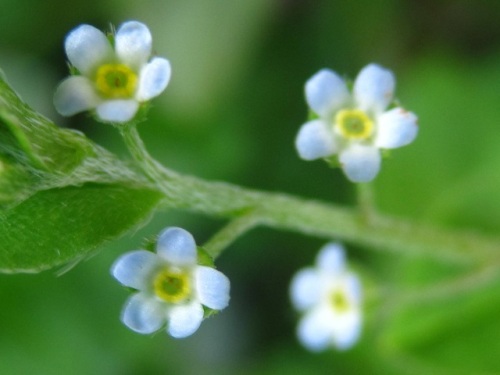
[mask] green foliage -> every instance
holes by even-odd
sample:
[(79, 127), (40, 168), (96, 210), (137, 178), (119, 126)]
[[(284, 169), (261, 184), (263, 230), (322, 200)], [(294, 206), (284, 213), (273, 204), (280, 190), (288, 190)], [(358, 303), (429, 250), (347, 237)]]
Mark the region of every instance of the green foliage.
[[(498, 306), (500, 302), (500, 273), (490, 269), (453, 281), (436, 293), (437, 286), (421, 289), (418, 297), (409, 299), (396, 308), (395, 313), (390, 315), (389, 323), (383, 336), (383, 342), (388, 352), (396, 356), (404, 355), (412, 358), (421, 365), (440, 373), (452, 374), (491, 373), (500, 368), (500, 359), (497, 354), (500, 349), (500, 345), (497, 338), (500, 331), (498, 320)], [(419, 272), (426, 272), (421, 266)]]
[(106, 241), (117, 237), (149, 217), (161, 197), (141, 176), (108, 152), (94, 144), (83, 135), (75, 131), (59, 128), (45, 118), (36, 113), (20, 100), (4, 81), (0, 79), (0, 161), (2, 165), (0, 173), (0, 270), (4, 272), (35, 272), (83, 258)]

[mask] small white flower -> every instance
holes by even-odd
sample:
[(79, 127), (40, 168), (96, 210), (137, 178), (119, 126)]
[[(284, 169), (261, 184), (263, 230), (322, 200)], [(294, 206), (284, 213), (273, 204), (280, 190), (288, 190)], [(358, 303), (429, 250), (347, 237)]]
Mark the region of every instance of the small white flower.
[(158, 96), (166, 87), (170, 79), (171, 69), (169, 61), (163, 58), (157, 57), (150, 59), (152, 47), (152, 38), (149, 30), (146, 25), (136, 21), (130, 21), (121, 25), (114, 38), (114, 48), (104, 33), (92, 26), (84, 24), (77, 27), (68, 34), (65, 41), (65, 50), (70, 63), (81, 74), (69, 77), (60, 84), (55, 93), (54, 102), (56, 109), (61, 115), (70, 116), (83, 111), (95, 109), (97, 117), (104, 122), (122, 123), (130, 120), (135, 116), (140, 104)]
[(317, 257), (315, 268), (306, 268), (299, 271), (293, 278), (290, 289), (291, 300), (296, 309), (305, 313), (298, 326), (297, 333), (300, 342), (308, 349), (312, 351), (320, 351), (332, 346), (342, 350), (352, 347), (358, 339), (361, 331), (361, 287), (358, 277), (345, 269), (345, 255), (342, 246), (336, 243), (329, 243), (322, 248)]
[(167, 333), (176, 338), (182, 338), (193, 334), (199, 327), (204, 317), (204, 310), (202, 305), (214, 310), (220, 310), (228, 306), (230, 284), (227, 277), (213, 268), (197, 265), (197, 248), (194, 240), (190, 233), (181, 228), (169, 227), (160, 234), (157, 244), (156, 254), (145, 250), (140, 250), (129, 252), (119, 257), (110, 270), (112, 274), (121, 284), (139, 291), (129, 298), (122, 312), (121, 319), (123, 323), (131, 329), (139, 333), (147, 334), (157, 331), (167, 322)]
[(407, 145), (414, 140), (418, 132), (417, 117), (412, 113), (398, 107), (387, 110), (392, 101), (395, 87), (395, 79), (392, 72), (374, 64), (370, 64), (361, 70), (354, 83), (353, 93), (350, 93), (345, 82), (333, 71), (326, 69), (320, 71), (307, 81), (305, 87), (306, 99), (309, 106), (319, 118), (309, 121), (302, 126), (296, 139), (296, 147), (301, 159), (310, 160), (338, 155), (338, 160), (347, 177), (354, 182), (370, 182), (379, 172), (381, 161), (380, 149), (392, 149)]

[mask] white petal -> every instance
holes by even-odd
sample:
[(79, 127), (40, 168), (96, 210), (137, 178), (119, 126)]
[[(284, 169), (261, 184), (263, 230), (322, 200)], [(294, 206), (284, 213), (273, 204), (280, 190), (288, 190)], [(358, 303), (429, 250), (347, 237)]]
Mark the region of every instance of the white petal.
[(131, 120), (135, 115), (139, 107), (139, 103), (136, 100), (130, 99), (128, 100), (111, 100), (103, 102), (102, 104), (98, 105), (96, 109), (97, 115), (100, 119), (106, 122), (123, 123)]
[(377, 132), (375, 140), (375, 144), (377, 147), (389, 149), (405, 146), (410, 143), (416, 138), (418, 131), (417, 119), (416, 115), (401, 108), (395, 108), (384, 113), (378, 117), (377, 124)]
[(113, 50), (110, 43), (106, 37), (101, 31), (90, 25), (83, 24), (71, 31), (66, 38), (65, 43), (65, 48), (67, 56), (72, 65), (76, 67), (83, 75), (90, 75), (97, 66), (113, 57)]
[(197, 302), (194, 302), (189, 305), (176, 306), (172, 308), (169, 314), (168, 333), (175, 338), (183, 338), (191, 335), (198, 329), (203, 319), (204, 312), (201, 304)]
[(58, 86), (54, 95), (54, 104), (57, 111), (64, 116), (70, 116), (80, 112), (94, 108), (97, 106), (100, 100), (95, 92), (93, 84), (86, 78), (82, 76), (73, 76), (66, 79)]
[(339, 315), (334, 317), (331, 321), (333, 333), (333, 340), (337, 348), (341, 350), (345, 350), (350, 348), (358, 341), (361, 331), (361, 315), (359, 310), (353, 310), (346, 314)]
[(335, 243), (328, 243), (323, 247), (318, 254), (317, 259), (317, 263), (318, 267), (329, 274), (333, 275), (338, 274), (344, 270), (345, 264), (345, 252), (341, 244)]
[(185, 266), (194, 265), (196, 264), (197, 254), (196, 244), (192, 235), (184, 229), (176, 227), (169, 227), (160, 234), (157, 243), (157, 253), (163, 258), (174, 265)]
[(219, 310), (224, 309), (228, 305), (230, 297), (229, 295), (230, 287), (230, 281), (224, 274), (212, 268), (203, 266), (197, 266), (195, 272), (196, 284), (196, 288), (200, 302), (204, 305), (212, 309)]
[(300, 311), (303, 311), (310, 308), (321, 300), (322, 292), (322, 281), (315, 268), (307, 268), (296, 273), (291, 282), (290, 289), (290, 294), (291, 300), (296, 309)]
[(308, 349), (315, 352), (323, 350), (332, 344), (333, 340), (332, 330), (331, 328), (332, 314), (327, 309), (321, 308), (312, 311), (305, 315), (299, 323), (297, 330), (297, 334), (300, 342)]
[(375, 147), (359, 145), (360, 144), (353, 144), (339, 154), (339, 158), (342, 168), (349, 179), (353, 182), (368, 182), (374, 179), (380, 170), (381, 158), (379, 150)]
[(383, 111), (393, 99), (395, 87), (395, 78), (392, 72), (375, 64), (370, 64), (363, 68), (356, 78), (354, 85), (354, 96), (360, 109), (377, 112)]
[(345, 292), (349, 299), (351, 303), (358, 307), (361, 304), (362, 294), (362, 287), (359, 278), (355, 274), (348, 272), (345, 277), (344, 284)]
[(305, 160), (312, 160), (323, 157), (327, 157), (336, 153), (337, 149), (335, 142), (333, 133), (329, 128), (328, 124), (321, 120), (314, 120), (304, 124), (300, 129), (295, 142), (296, 147), (301, 158)]
[(117, 56), (121, 61), (138, 70), (148, 59), (151, 53), (152, 45), (152, 37), (150, 32), (146, 25), (136, 21), (129, 21), (121, 25), (116, 34), (115, 41), (115, 48)]
[(137, 293), (129, 298), (122, 312), (121, 319), (124, 324), (134, 331), (143, 334), (148, 334), (156, 331), (162, 326), (166, 318), (166, 313), (164, 305), (157, 301), (153, 297), (149, 297), (141, 293)]
[(306, 82), (305, 88), (307, 104), (319, 115), (324, 118), (328, 118), (332, 116), (333, 112), (346, 104), (350, 98), (350, 96), (344, 80), (331, 70), (322, 69)]
[(163, 92), (169, 82), (171, 74), (171, 67), (169, 61), (163, 58), (153, 58), (148, 64), (143, 67), (140, 73), (140, 80), (138, 90), (136, 95), (136, 99), (141, 102), (147, 101)]
[(152, 271), (158, 265), (159, 258), (156, 254), (143, 250), (139, 250), (125, 253), (117, 259), (111, 268), (112, 275), (122, 284), (128, 287), (143, 290), (146, 288), (146, 284)]

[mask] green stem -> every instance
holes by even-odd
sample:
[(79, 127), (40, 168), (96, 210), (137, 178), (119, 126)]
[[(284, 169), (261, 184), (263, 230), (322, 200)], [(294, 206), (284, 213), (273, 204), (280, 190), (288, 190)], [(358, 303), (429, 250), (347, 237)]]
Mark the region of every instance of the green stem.
[(473, 263), (480, 263), (500, 260), (500, 237), (487, 237), (476, 233), (446, 229), (405, 219), (372, 213), (368, 222), (359, 219), (358, 210), (313, 200), (307, 200), (280, 193), (271, 193), (249, 189), (221, 182), (209, 182), (194, 177), (181, 175), (167, 169), (153, 159), (146, 150), (134, 126), (126, 126), (120, 131), (132, 156), (160, 191), (165, 195), (164, 202), (165, 207), (183, 209), (218, 217), (236, 218), (247, 212), (252, 212), (255, 218), (255, 224), (265, 225), (274, 228), (298, 232), (327, 239), (342, 240), (384, 251), (390, 251), (407, 254), (417, 254), (450, 261)]
[(374, 196), (372, 187), (372, 183), (359, 183), (355, 184), (356, 188), (356, 195), (358, 208), (361, 219), (367, 222), (370, 220), (371, 216), (375, 213)]
[(257, 218), (251, 214), (244, 214), (244, 215), (232, 220), (211, 238), (205, 243), (203, 247), (212, 258), (215, 259), (220, 255), (222, 251), (243, 234), (253, 228), (257, 223)]

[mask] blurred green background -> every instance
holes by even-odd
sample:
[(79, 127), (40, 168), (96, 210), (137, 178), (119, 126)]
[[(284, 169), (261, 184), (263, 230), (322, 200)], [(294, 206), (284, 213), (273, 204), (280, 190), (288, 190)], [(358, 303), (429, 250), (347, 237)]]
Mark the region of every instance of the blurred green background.
[[(173, 67), (172, 81), (163, 95), (154, 101), (149, 120), (139, 128), (152, 154), (166, 165), (181, 172), (267, 190), (280, 191), (351, 205), (354, 190), (338, 170), (331, 171), (321, 162), (299, 161), (293, 146), (295, 135), (306, 117), (307, 108), (303, 96), (303, 83), (320, 68), (329, 67), (352, 78), (366, 63), (377, 62), (393, 70), (398, 78), (397, 96), (406, 107), (419, 115), (420, 133), (414, 145), (392, 152), (375, 183), (377, 204), (383, 212), (455, 228), (469, 228), (484, 234), (498, 234), (500, 219), (500, 1), (365, 0), (158, 0), (134, 1), (0, 0), (0, 64), (12, 86), (28, 103), (60, 125), (80, 129), (97, 142), (125, 157), (126, 153), (114, 129), (96, 123), (85, 114), (64, 120), (53, 111), (52, 94), (58, 82), (67, 75), (63, 44), (65, 34), (80, 23), (90, 23), (104, 30), (130, 19), (138, 19), (151, 27), (156, 53), (169, 59)], [(242, 237), (219, 258), (217, 265), (232, 281), (231, 305), (217, 316), (206, 321), (195, 335), (179, 342), (160, 332), (150, 337), (132, 333), (117, 320), (128, 293), (109, 276), (109, 266), (120, 253), (140, 247), (142, 239), (172, 225), (185, 227), (203, 244), (224, 222), (184, 212), (160, 212), (142, 229), (105, 248), (95, 256), (59, 277), (54, 270), (35, 275), (0, 275), (0, 374), (103, 374), (108, 375), (197, 374), (500, 374), (500, 273), (496, 272), (461, 283), (462, 287), (432, 298), (432, 286), (463, 275), (465, 269), (422, 258), (360, 248), (347, 243), (350, 260), (367, 285), (366, 320), (361, 341), (352, 351), (312, 354), (299, 347), (294, 334), (297, 318), (288, 301), (288, 283), (295, 271), (311, 263), (324, 240), (259, 228)], [(403, 298), (413, 291), (421, 294), (418, 300)]]

